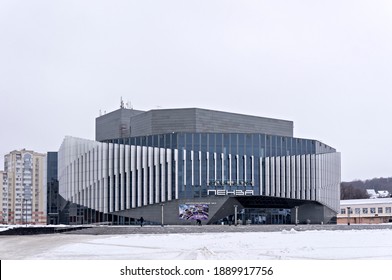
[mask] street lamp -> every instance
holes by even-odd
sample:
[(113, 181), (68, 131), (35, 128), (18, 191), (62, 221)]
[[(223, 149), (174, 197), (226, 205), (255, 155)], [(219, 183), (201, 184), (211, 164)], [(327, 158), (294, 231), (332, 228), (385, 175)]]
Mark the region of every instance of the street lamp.
[(161, 208), (161, 227), (165, 226), (164, 225), (164, 203), (162, 203), (160, 204)]
[(348, 219), (347, 217), (348, 221), (347, 219), (347, 225), (350, 225), (350, 213), (351, 207), (347, 207), (348, 212), (347, 210), (348, 216), (347, 215)]
[(237, 226), (237, 209), (238, 205), (234, 205), (235, 212), (234, 213), (234, 225)]

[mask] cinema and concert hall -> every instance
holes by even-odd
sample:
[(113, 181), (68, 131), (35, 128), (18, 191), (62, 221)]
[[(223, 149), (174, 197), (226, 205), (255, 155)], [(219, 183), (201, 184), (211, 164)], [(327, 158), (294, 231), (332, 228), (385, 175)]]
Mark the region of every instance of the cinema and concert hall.
[(64, 198), (63, 210), (67, 211), (70, 224), (108, 223), (115, 224), (137, 224), (142, 216), (146, 224), (169, 225), (206, 224), (258, 224), (335, 223), (339, 205), (340, 181), (340, 152), (318, 140), (295, 138), (293, 134), (293, 122), (284, 120), (197, 108), (163, 109), (141, 111), (122, 107), (118, 110), (99, 116), (96, 120), (96, 141), (65, 136), (58, 155), (59, 194)]

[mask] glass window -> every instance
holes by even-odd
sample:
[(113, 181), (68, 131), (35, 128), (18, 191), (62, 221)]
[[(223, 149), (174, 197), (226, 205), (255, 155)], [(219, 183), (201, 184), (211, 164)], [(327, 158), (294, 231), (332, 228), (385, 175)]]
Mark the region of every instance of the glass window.
[(370, 208), (370, 212), (371, 214), (375, 214), (376, 212), (376, 208)]
[(238, 155), (239, 153), (241, 155), (245, 153), (245, 138), (243, 134), (238, 134)]
[(219, 133), (217, 134), (216, 135), (216, 152), (218, 153), (222, 153), (223, 151), (223, 134)]
[(391, 207), (386, 207), (385, 210), (386, 213), (391, 213)]
[(362, 210), (363, 214), (368, 214), (368, 208), (363, 208)]
[(230, 137), (230, 135), (228, 134), (224, 134), (224, 153), (231, 153)]
[(187, 150), (187, 151), (191, 151), (193, 148), (193, 134), (189, 133), (186, 133), (185, 135), (186, 143), (185, 141), (185, 146)]
[(204, 132), (201, 136), (201, 150), (203, 151), (207, 151), (208, 144), (207, 137), (207, 136)]
[(360, 208), (355, 208), (355, 214), (360, 214)]
[(210, 134), (209, 136), (208, 134), (209, 150), (211, 153), (215, 152), (215, 134)]
[(196, 132), (193, 136), (193, 149), (197, 151), (200, 150), (200, 143), (201, 135), (197, 133)]
[(344, 208), (341, 209), (341, 214), (346, 214), (346, 209)]
[(378, 213), (383, 213), (383, 208), (381, 207), (378, 208)]

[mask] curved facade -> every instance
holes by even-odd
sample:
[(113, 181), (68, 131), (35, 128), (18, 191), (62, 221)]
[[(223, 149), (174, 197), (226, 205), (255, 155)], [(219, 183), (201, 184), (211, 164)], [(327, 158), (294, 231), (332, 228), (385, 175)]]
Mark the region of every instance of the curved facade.
[[(181, 209), (185, 209), (189, 205), (196, 209), (208, 209), (208, 215), (203, 216), (207, 223), (213, 223), (231, 215), (234, 208), (278, 208), (293, 209), (297, 206), (300, 210), (297, 216), (298, 220), (312, 220), (312, 222), (331, 222), (331, 218), (339, 211), (340, 175), (340, 153), (319, 141), (295, 138), (290, 136), (259, 133), (218, 132), (220, 125), (212, 126), (208, 129), (216, 132), (201, 131), (197, 128), (190, 132), (178, 132), (109, 139), (104, 142), (100, 142), (69, 137), (65, 138), (59, 152), (59, 171), (60, 193), (66, 200), (101, 213), (116, 215), (120, 217), (135, 218), (142, 216), (148, 221), (159, 223), (182, 224), (190, 221), (181, 218)], [(233, 119), (233, 127), (239, 123), (237, 114), (225, 113), (228, 120), (225, 125), (230, 126), (230, 115)], [(182, 109), (168, 110), (178, 120), (177, 112), (183, 113)], [(251, 122), (257, 121), (257, 117), (251, 116)], [(279, 125), (290, 122), (278, 121)], [(290, 125), (286, 133), (290, 134)], [(123, 113), (121, 109), (114, 112)], [(245, 121), (241, 115), (241, 122)]]

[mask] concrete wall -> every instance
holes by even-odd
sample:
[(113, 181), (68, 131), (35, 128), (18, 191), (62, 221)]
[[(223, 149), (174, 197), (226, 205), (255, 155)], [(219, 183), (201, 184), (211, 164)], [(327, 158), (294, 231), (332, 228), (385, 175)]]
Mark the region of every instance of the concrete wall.
[[(311, 224), (321, 224), (321, 223), (325, 224), (334, 223), (333, 220), (336, 216), (336, 212), (335, 212), (329, 208), (318, 203), (307, 203), (300, 206), (298, 210), (298, 224), (305, 224), (309, 222)], [(292, 215), (291, 216), (292, 223), (295, 224), (295, 208), (292, 208), (291, 211)]]
[[(195, 221), (190, 221), (179, 219), (179, 204), (209, 204), (209, 219), (202, 221), (203, 224), (212, 223), (216, 222), (219, 219), (224, 217), (215, 214), (220, 211), (226, 207), (222, 207), (231, 198), (222, 196), (222, 197), (209, 197), (197, 199), (182, 199), (165, 202), (163, 207), (164, 217), (164, 224), (177, 225), (186, 225), (195, 224)], [(147, 221), (153, 222), (161, 224), (162, 208), (159, 203), (138, 208), (115, 212), (114, 214), (120, 215), (133, 218), (138, 219), (142, 217)], [(234, 206), (229, 207), (231, 212), (227, 214), (234, 214)]]

